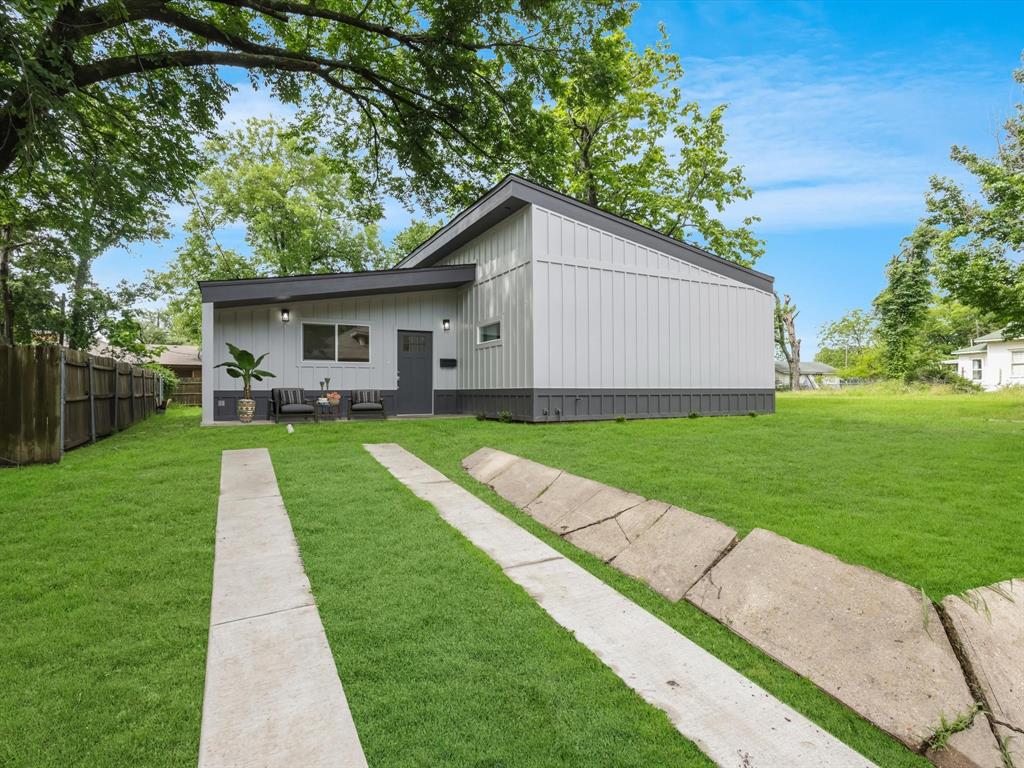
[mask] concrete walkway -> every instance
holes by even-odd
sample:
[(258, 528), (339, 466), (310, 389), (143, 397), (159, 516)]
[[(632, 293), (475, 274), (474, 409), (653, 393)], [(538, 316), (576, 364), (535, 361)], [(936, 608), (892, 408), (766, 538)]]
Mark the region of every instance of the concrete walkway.
[(207, 666), (198, 768), (294, 768), (363, 768), (367, 765), (318, 612), (304, 570), (267, 449), (223, 451)]
[(562, 626), (566, 628), (647, 702), (665, 711), (676, 728), (720, 766), (758, 768), (865, 768), (873, 764), (640, 607), (396, 444), (365, 445), (369, 452), (416, 495), (435, 506), (442, 517), (495, 560), (509, 578), (524, 588)]

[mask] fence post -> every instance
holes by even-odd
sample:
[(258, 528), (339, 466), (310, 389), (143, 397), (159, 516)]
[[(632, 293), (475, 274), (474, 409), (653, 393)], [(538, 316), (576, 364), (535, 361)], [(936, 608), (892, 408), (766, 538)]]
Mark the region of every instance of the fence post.
[(113, 367), (113, 410), (111, 434), (118, 432), (119, 391), (119, 378), (120, 374), (117, 361), (112, 359), (111, 363)]
[(94, 389), (94, 376), (93, 359), (90, 354), (87, 359), (89, 390), (90, 424), (90, 442), (95, 444), (96, 440), (95, 406)]
[(59, 417), (60, 431), (59, 429), (60, 453), (61, 457), (65, 452), (65, 406), (66, 384), (65, 380), (66, 376), (65, 355), (64, 349), (61, 348), (59, 357), (60, 377), (59, 409)]

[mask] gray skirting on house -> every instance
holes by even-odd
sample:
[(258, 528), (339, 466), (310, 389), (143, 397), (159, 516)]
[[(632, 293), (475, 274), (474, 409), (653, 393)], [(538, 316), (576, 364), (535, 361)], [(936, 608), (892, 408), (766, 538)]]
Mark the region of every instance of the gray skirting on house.
[[(520, 389), (457, 390), (434, 390), (434, 414), (474, 414), (497, 419), (507, 412), (513, 420), (542, 423), (613, 419), (622, 416), (629, 418), (667, 418), (700, 415), (733, 415), (775, 413), (775, 391), (771, 389), (736, 390), (732, 389)], [(240, 390), (219, 390), (214, 392), (214, 418), (218, 421), (235, 420)], [(253, 391), (256, 402), (256, 419), (270, 418), (269, 391)], [(395, 390), (381, 390), (386, 415), (396, 414), (396, 394)], [(342, 414), (347, 416), (350, 403), (350, 392), (343, 392)], [(320, 393), (306, 391), (307, 400), (313, 402)]]

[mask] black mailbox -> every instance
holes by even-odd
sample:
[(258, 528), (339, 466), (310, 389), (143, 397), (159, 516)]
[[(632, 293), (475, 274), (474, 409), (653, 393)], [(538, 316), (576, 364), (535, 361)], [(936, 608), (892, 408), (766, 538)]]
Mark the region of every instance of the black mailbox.
[(456, 359), (452, 358), (440, 358), (440, 368), (456, 368)]

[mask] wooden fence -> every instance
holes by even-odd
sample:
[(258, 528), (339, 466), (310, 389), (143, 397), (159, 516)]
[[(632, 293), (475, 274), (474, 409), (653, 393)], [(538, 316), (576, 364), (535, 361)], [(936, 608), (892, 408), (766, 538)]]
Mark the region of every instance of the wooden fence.
[(197, 377), (184, 377), (179, 379), (178, 383), (173, 393), (173, 402), (183, 405), (201, 406), (202, 402), (202, 379)]
[(59, 461), (63, 452), (124, 429), (153, 414), (162, 403), (162, 379), (152, 371), (109, 358), (94, 356), (85, 352), (48, 346), (29, 347), (0, 347), (0, 464), (22, 464)]

